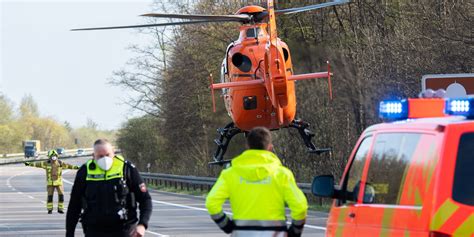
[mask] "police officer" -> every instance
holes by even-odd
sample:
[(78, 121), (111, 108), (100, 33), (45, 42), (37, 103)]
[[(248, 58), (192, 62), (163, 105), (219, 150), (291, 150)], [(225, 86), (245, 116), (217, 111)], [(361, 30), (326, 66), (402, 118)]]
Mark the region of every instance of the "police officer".
[[(307, 201), (303, 193), (297, 186), (292, 172), (283, 166), (277, 156), (271, 152), (273, 148), (270, 131), (263, 127), (256, 127), (249, 132), (247, 139), (248, 150), (232, 160), (231, 167), (222, 171), (218, 179), (206, 199), (206, 206), (211, 217), (225, 233), (232, 233), (232, 236), (257, 236), (261, 237), (268, 236), (301, 236), (307, 212)], [(233, 220), (223, 212), (222, 206), (229, 198), (233, 215)], [(288, 229), (286, 224), (285, 209), (285, 203), (290, 207), (292, 223)]]
[(47, 191), (47, 206), (48, 214), (52, 214), (53, 206), (53, 200), (54, 190), (56, 190), (58, 194), (58, 213), (63, 214), (64, 204), (64, 191), (62, 179), (62, 169), (78, 169), (78, 166), (68, 164), (59, 160), (59, 156), (56, 150), (50, 150), (47, 155), (49, 159), (48, 161), (34, 162), (25, 162), (24, 165), (40, 168), (46, 169)]
[[(77, 173), (72, 190), (66, 218), (66, 236), (73, 236), (79, 217), (86, 237), (101, 236), (99, 237), (111, 236), (115, 237), (136, 236), (144, 236), (152, 210), (152, 205), (151, 198), (142, 179), (134, 165), (127, 161), (122, 157), (114, 154), (113, 146), (105, 139), (99, 139), (94, 144), (94, 149), (93, 158), (84, 164)], [(137, 204), (138, 202), (139, 213), (137, 215)]]

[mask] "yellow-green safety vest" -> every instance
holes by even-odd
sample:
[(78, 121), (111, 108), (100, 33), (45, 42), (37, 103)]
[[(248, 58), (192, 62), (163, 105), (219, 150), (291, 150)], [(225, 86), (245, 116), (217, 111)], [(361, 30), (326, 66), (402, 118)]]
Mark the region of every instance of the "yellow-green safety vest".
[[(124, 176), (123, 172), (125, 161), (123, 157), (121, 156), (114, 156), (114, 161), (111, 168), (107, 171), (102, 170), (97, 164), (95, 160), (93, 159), (89, 160), (86, 164), (87, 170), (86, 181), (101, 181), (114, 179), (118, 178), (122, 178)], [(96, 167), (92, 170), (91, 167)], [(92, 166), (91, 163), (95, 163)]]
[(295, 221), (301, 221), (306, 218), (308, 205), (306, 198), (302, 191), (298, 188), (293, 175), (291, 171), (282, 165), (279, 159), (274, 153), (264, 150), (247, 150), (239, 156), (233, 159), (231, 163), (231, 167), (222, 171), (217, 181), (208, 195), (206, 201), (206, 206), (211, 217), (219, 218), (223, 213), (222, 205), (229, 198), (233, 214), (233, 218), (238, 226), (241, 221), (244, 224), (248, 222), (255, 223), (262, 223), (268, 225), (267, 221), (281, 225), (285, 225), (285, 202), (291, 211), (291, 218)]

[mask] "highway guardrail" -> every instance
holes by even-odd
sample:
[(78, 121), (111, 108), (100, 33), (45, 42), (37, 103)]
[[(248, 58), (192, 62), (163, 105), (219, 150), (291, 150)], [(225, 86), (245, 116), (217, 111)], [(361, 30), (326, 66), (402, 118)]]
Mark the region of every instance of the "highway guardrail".
[[(31, 157), (31, 158), (18, 157), (6, 158), (0, 158), (0, 165), (15, 164), (17, 164), (27, 162), (31, 162), (44, 161), (48, 160), (47, 156), (45, 155), (40, 155), (39, 157), (35, 158)], [(90, 152), (85, 152), (84, 154), (78, 155), (77, 154), (71, 155), (60, 155), (60, 159), (67, 159), (85, 157), (92, 157), (92, 150), (94, 149), (88, 149), (86, 150)], [(121, 150), (117, 149), (116, 151), (115, 149), (115, 154), (121, 154)]]
[[(93, 148), (79, 148), (75, 149), (70, 149), (64, 150), (66, 154), (70, 154), (70, 153), (74, 154), (78, 151), (76, 150), (82, 150), (86, 153), (92, 152), (93, 150)], [(0, 157), (3, 158), (11, 158), (24, 157), (24, 153), (19, 153), (5, 154), (1, 154), (0, 152)], [(47, 153), (47, 151), (41, 151), (37, 153), (41, 156), (42, 155), (46, 155)]]
[[(187, 190), (189, 191), (190, 189), (203, 191), (207, 190), (208, 192), (212, 187), (217, 179), (212, 177), (186, 176), (176, 175), (157, 173), (148, 173), (142, 172), (141, 175), (145, 182), (145, 183), (157, 186), (173, 187), (176, 189)], [(311, 183), (298, 183), (299, 188), (306, 194), (311, 194)]]
[[(0, 165), (15, 164), (17, 164), (27, 162), (47, 161), (49, 159), (45, 156), (40, 156), (37, 158), (29, 158), (27, 159), (23, 157), (16, 158), (0, 159)], [(60, 159), (67, 159), (85, 157), (91, 157), (91, 153), (86, 153), (88, 154), (78, 155), (69, 155), (61, 156)]]

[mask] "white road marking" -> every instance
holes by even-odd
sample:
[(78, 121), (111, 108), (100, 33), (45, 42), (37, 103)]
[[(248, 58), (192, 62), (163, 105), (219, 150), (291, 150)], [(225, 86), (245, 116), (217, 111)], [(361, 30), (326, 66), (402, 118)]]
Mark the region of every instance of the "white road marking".
[(168, 237), (168, 235), (165, 235), (161, 234), (151, 231), (147, 230), (146, 233), (149, 233), (157, 236)]
[(68, 184), (73, 185), (73, 182), (70, 182), (70, 181), (63, 178), (63, 182), (67, 183)]
[(178, 204), (167, 202), (162, 201), (152, 200), (152, 202), (166, 205), (178, 207), (190, 209), (195, 210), (202, 211), (206, 211), (207, 213), (207, 209), (203, 208), (199, 208), (185, 205)]
[[(305, 224), (304, 227), (305, 228), (315, 229), (322, 230), (326, 231), (326, 227), (317, 226), (313, 225)], [(286, 222), (289, 223), (291, 222)]]

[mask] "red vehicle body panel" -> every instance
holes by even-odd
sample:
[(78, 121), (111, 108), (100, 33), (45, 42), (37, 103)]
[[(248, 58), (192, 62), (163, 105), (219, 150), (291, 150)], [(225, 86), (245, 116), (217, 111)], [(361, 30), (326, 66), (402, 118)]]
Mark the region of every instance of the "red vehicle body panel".
[[(445, 236), (474, 236), (474, 207), (457, 202), (452, 199), (453, 180), (460, 138), (463, 133), (474, 132), (474, 121), (459, 117), (453, 117), (416, 119), (375, 125), (366, 129), (359, 139), (351, 155), (340, 183), (341, 188), (354, 160), (355, 155), (363, 139), (369, 136), (373, 137), (363, 170), (360, 189), (357, 203), (341, 203), (337, 200), (334, 201), (328, 220), (326, 236), (430, 236), (434, 232), (446, 234)], [(398, 194), (398, 203), (394, 205), (362, 203), (366, 186), (368, 171), (370, 167), (377, 137), (382, 134), (394, 134), (392, 133), (411, 134), (419, 134), (420, 138), (404, 172), (401, 184), (402, 191)], [(474, 182), (474, 180), (466, 180), (466, 182)]]

